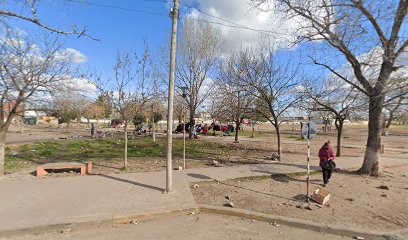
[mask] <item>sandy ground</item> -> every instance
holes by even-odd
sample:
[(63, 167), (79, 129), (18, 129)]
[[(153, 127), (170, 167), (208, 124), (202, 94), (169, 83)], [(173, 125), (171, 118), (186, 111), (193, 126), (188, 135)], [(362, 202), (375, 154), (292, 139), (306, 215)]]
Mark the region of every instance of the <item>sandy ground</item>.
[[(388, 231), (408, 227), (408, 166), (395, 168), (385, 168), (382, 177), (377, 178), (361, 176), (348, 173), (335, 173), (326, 189), (332, 194), (328, 205), (320, 208), (316, 203), (311, 204), (312, 210), (298, 208), (305, 203), (306, 185), (305, 176), (294, 177), (283, 175), (266, 179), (250, 180), (231, 180), (219, 183), (200, 183), (199, 188), (192, 190), (197, 203), (221, 206), (229, 202), (225, 196), (229, 196), (237, 208), (309, 220), (314, 222), (341, 225), (351, 228)], [(311, 191), (322, 187), (321, 173), (311, 176)]]
[(40, 141), (54, 141), (70, 139), (85, 138), (89, 138), (90, 134), (89, 130), (82, 128), (38, 128), (30, 126), (24, 127), (24, 130), (21, 134), (16, 127), (12, 126), (8, 132), (6, 136), (6, 144), (10, 146), (10, 145), (14, 145), (27, 144)]
[(68, 229), (61, 231), (42, 234), (20, 236), (8, 238), (12, 240), (51, 240), (58, 239), (63, 240), (67, 239), (86, 240), (128, 240), (132, 239), (155, 240), (205, 240), (209, 239), (214, 240), (252, 240), (275, 239), (296, 240), (300, 239), (309, 240), (321, 240), (330, 239), (334, 240), (347, 239), (351, 239), (345, 237), (332, 235), (284, 226), (275, 226), (262, 222), (252, 222), (251, 220), (218, 215), (201, 214), (197, 215), (182, 216), (171, 218), (133, 224), (110, 225), (97, 227), (77, 229)]

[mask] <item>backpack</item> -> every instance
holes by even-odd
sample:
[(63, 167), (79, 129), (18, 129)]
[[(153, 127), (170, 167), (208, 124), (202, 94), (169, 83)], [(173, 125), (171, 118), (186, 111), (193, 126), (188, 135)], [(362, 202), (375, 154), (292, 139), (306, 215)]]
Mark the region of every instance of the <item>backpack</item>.
[(332, 170), (334, 170), (336, 167), (336, 165), (334, 161), (332, 160), (325, 160), (323, 164), (323, 169)]

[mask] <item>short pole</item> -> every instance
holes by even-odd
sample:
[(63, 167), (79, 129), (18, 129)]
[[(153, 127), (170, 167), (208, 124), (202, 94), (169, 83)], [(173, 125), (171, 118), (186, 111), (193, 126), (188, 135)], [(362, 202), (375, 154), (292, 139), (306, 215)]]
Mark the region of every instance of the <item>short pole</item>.
[(307, 201), (309, 204), (309, 199), (310, 199), (309, 195), (310, 177), (310, 127), (309, 120), (307, 123), (308, 127), (307, 150), (307, 193), (306, 198), (307, 196)]
[(186, 107), (185, 100), (183, 97), (183, 126), (182, 124), (183, 128), (183, 169), (186, 169), (186, 142), (185, 131), (186, 125), (185, 127), (186, 119)]

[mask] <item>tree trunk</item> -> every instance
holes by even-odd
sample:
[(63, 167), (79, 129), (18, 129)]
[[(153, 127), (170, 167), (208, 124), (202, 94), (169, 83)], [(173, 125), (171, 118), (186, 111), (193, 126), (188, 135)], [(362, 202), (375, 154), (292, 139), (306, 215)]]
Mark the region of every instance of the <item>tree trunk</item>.
[(368, 132), (368, 136), (365, 154), (364, 159), (362, 167), (357, 171), (362, 174), (378, 175), (379, 169), (380, 152), (381, 144), (382, 115), (382, 108), (384, 100), (384, 96), (380, 94), (371, 94), (369, 101), (369, 113)]
[(155, 124), (153, 119), (152, 133), (152, 137), (154, 142), (156, 141), (155, 130)]
[(384, 115), (384, 119), (382, 125), (382, 134), (380, 135), (384, 136), (388, 136), (389, 132), (389, 129), (391, 125), (392, 121), (394, 117), (393, 113), (391, 110), (390, 112), (389, 115), (390, 113), (388, 120)]
[(239, 142), (238, 137), (239, 130), (240, 124), (240, 122), (238, 121), (234, 122), (236, 123), (235, 136), (234, 143), (238, 143)]
[(336, 157), (340, 157), (341, 156), (342, 144), (343, 134), (343, 130), (344, 120), (340, 119), (336, 119), (336, 123), (337, 137), (337, 146)]
[(276, 123), (275, 128), (277, 137), (278, 151), (278, 159), (280, 162), (282, 154), (281, 145), (281, 141), (280, 130), (279, 125), (280, 124)]
[(251, 125), (252, 129), (251, 138), (254, 138), (254, 135), (255, 127), (253, 123), (253, 121), (251, 121)]
[(6, 149), (5, 143), (5, 139), (6, 133), (2, 131), (0, 133), (0, 176), (4, 175), (4, 171), (5, 157), (5, 147)]
[(124, 128), (125, 144), (125, 150), (124, 154), (125, 152), (124, 159), (124, 169), (127, 169), (128, 165), (128, 143), (127, 128), (127, 124), (125, 124)]
[(190, 140), (193, 136), (193, 131), (195, 120), (194, 122), (195, 109), (191, 107), (190, 108), (190, 120), (189, 135)]
[(19, 119), (19, 133), (24, 133), (24, 121), (22, 116), (20, 116)]

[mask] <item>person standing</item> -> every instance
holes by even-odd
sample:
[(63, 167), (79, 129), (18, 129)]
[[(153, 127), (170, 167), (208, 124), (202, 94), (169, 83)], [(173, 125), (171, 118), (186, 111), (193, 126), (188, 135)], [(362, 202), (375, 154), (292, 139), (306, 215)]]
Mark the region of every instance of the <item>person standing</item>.
[(334, 153), (330, 145), (330, 141), (326, 141), (320, 149), (319, 152), (319, 157), (320, 161), (319, 165), (322, 169), (324, 187), (326, 187), (331, 177), (332, 173), (336, 166), (334, 161), (335, 157)]

